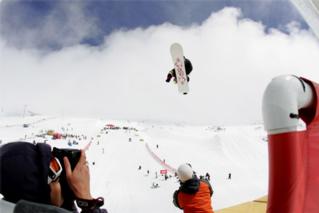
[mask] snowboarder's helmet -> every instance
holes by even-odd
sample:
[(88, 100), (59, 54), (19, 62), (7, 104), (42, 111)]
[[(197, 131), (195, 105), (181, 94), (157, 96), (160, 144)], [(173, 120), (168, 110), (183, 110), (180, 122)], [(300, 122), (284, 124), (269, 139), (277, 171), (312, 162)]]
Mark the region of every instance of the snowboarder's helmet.
[(191, 167), (187, 164), (183, 164), (178, 167), (177, 172), (178, 176), (181, 181), (182, 182), (186, 182), (186, 181), (191, 179), (193, 176), (193, 171)]

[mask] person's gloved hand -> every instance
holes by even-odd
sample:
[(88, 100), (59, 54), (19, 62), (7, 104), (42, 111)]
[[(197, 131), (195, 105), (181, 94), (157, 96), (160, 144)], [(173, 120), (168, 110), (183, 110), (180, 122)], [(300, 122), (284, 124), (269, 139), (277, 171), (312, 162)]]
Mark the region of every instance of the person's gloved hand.
[(86, 160), (85, 150), (81, 150), (81, 156), (78, 162), (73, 171), (72, 172), (71, 166), (67, 157), (64, 157), (64, 162), (66, 173), (66, 175), (67, 181), (71, 189), (76, 197), (78, 198), (90, 200), (93, 199), (90, 192), (90, 177), (88, 163)]
[(172, 77), (173, 76), (169, 73), (167, 76), (166, 82), (169, 83)]

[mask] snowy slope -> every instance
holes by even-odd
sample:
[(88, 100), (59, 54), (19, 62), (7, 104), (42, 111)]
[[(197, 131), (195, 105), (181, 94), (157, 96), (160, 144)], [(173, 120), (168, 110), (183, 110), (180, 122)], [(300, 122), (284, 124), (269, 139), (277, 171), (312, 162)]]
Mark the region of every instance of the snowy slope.
[[(72, 144), (71, 148), (84, 148), (87, 144), (91, 143), (87, 153), (90, 164), (92, 192), (94, 196), (105, 196), (105, 206), (110, 212), (117, 213), (163, 213), (180, 212), (172, 205), (172, 195), (179, 185), (176, 178), (172, 177), (165, 181), (163, 176), (159, 176), (159, 171), (163, 168), (158, 159), (165, 160), (165, 164), (175, 168), (180, 164), (186, 162), (191, 163), (198, 175), (203, 175), (208, 171), (211, 176), (211, 181), (214, 191), (212, 202), (215, 210), (254, 199), (267, 194), (267, 161), (267, 144), (264, 139), (265, 133), (260, 125), (233, 127), (186, 126), (188, 125), (146, 123), (140, 122), (102, 120), (85, 118), (63, 118), (34, 116), (23, 118), (12, 118), (4, 117), (0, 118), (0, 140), (5, 143), (17, 140), (38, 141), (46, 141), (53, 146), (62, 147), (70, 147), (67, 142), (77, 141), (78, 145)], [(70, 135), (76, 135), (80, 137), (52, 140), (52, 136), (38, 137), (51, 130)], [(121, 128), (116, 130), (105, 129), (105, 124), (112, 124)], [(158, 183), (160, 187), (155, 189), (150, 188), (153, 182)], [(228, 173), (232, 173), (232, 180), (227, 180)], [(23, 124), (28, 124), (28, 127), (23, 127)], [(137, 169), (141, 164), (142, 170)], [(122, 128), (129, 127), (128, 131)], [(152, 156), (151, 151), (157, 158)]]

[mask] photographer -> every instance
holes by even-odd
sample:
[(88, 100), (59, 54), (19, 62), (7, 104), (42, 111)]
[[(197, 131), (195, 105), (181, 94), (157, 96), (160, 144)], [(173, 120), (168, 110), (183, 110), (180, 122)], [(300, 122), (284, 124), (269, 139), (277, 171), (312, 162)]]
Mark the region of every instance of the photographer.
[(198, 179), (193, 170), (190, 164), (181, 164), (177, 170), (178, 177), (180, 181), (180, 185), (179, 189), (174, 192), (173, 197), (173, 204), (177, 207), (183, 210), (184, 213), (214, 213), (212, 206), (211, 199), (213, 192), (212, 188), (210, 184), (207, 180), (203, 179)]
[(90, 188), (90, 178), (88, 165), (86, 159), (85, 151), (66, 149), (60, 149), (54, 148), (52, 153), (50, 145), (44, 144), (38, 144), (34, 145), (26, 142), (14, 142), (0, 146), (0, 193), (4, 196), (4, 200), (15, 203), (21, 200), (31, 201), (36, 203), (53, 205), (73, 212), (77, 212), (75, 205), (76, 202), (82, 213), (107, 213), (106, 209), (99, 209), (105, 203), (102, 197), (95, 199), (91, 196)]

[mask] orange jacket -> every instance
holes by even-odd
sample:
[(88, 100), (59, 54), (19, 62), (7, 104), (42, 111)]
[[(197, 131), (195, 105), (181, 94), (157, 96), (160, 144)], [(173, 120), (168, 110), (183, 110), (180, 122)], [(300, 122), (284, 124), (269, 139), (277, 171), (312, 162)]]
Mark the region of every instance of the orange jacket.
[(213, 191), (208, 181), (204, 180), (200, 180), (196, 178), (192, 178), (194, 179), (189, 180), (182, 184), (179, 190), (175, 191), (174, 196), (174, 204), (179, 208), (184, 210), (184, 213), (213, 213), (213, 211), (211, 201), (211, 196), (213, 192)]

